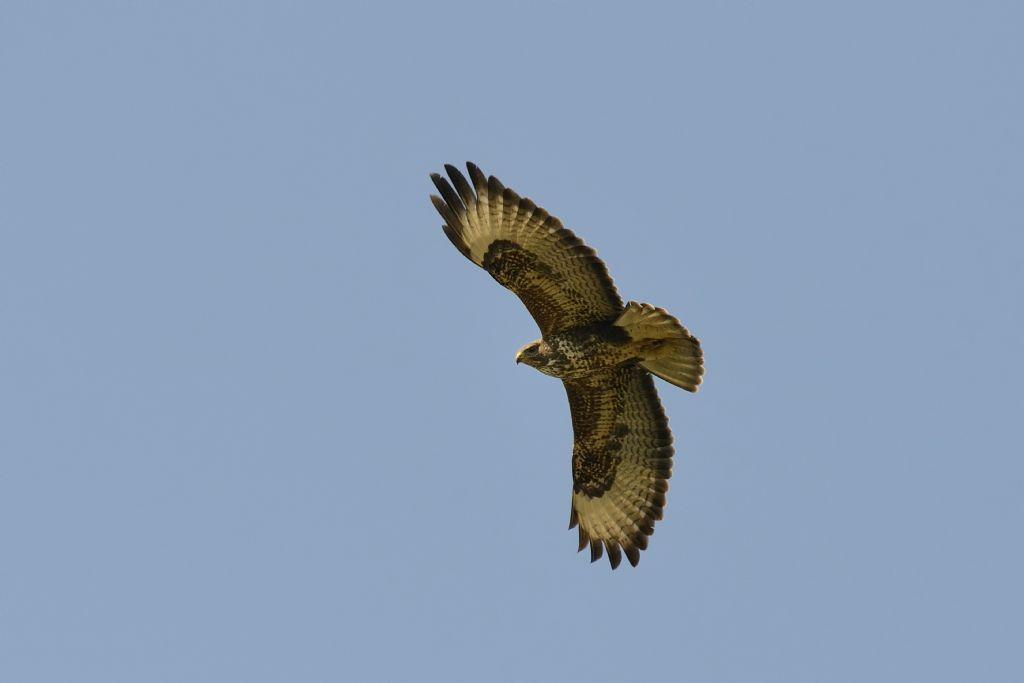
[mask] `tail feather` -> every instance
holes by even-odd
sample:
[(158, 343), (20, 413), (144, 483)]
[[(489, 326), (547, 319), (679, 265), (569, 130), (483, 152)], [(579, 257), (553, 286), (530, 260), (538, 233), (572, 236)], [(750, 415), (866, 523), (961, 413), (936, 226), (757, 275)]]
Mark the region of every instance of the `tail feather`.
[(640, 365), (653, 374), (675, 385), (692, 392), (697, 391), (704, 373), (703, 356), (699, 340), (688, 332), (676, 318), (663, 309), (630, 301), (614, 325), (624, 329), (636, 343), (641, 357)]

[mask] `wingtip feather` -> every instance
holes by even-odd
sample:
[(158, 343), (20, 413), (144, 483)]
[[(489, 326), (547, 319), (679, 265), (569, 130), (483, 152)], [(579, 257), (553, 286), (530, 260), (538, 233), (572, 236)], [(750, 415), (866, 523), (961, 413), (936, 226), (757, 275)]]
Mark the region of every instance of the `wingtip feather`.
[(619, 545), (613, 541), (607, 541), (605, 542), (608, 557), (612, 570), (615, 570), (621, 562), (622, 557)]
[(468, 160), (466, 164), (470, 177), (476, 187), (486, 186), (487, 182), (486, 176), (476, 164)]
[(472, 207), (476, 199), (472, 188), (466, 178), (458, 168), (450, 164), (446, 164), (445, 167), (449, 177), (454, 185), (456, 190), (464, 205), (468, 208)]

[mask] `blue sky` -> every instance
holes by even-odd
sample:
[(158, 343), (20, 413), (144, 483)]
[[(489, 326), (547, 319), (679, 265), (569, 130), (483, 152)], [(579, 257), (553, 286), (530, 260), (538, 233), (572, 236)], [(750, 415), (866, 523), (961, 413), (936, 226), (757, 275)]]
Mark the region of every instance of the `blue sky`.
[[(0, 17), (0, 673), (10, 681), (666, 680), (719, 681), (1011, 680), (1022, 676), (1021, 417), (1024, 188), (1024, 10), (1016, 2), (693, 3), (609, 9), (575, 3), (459, 4), (5, 2)], [(708, 372), (697, 396), (658, 383), (678, 444), (666, 515), (637, 569), (588, 563), (568, 530), (571, 430), (560, 383), (513, 362), (515, 349), (538, 334), (521, 303), (454, 251), (429, 201), (429, 173), (469, 159), (558, 216), (604, 256), (623, 296), (667, 307), (703, 340)]]

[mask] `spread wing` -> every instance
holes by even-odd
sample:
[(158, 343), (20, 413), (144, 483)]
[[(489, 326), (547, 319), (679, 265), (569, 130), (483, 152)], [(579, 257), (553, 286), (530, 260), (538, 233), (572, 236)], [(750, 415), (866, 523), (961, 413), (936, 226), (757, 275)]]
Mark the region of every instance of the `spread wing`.
[(651, 375), (637, 366), (621, 366), (613, 370), (583, 379), (565, 381), (574, 429), (572, 510), (569, 529), (579, 525), (580, 552), (590, 543), (591, 561), (596, 561), (606, 549), (613, 569), (619, 565), (623, 551), (633, 566), (639, 562), (639, 551), (647, 548), (647, 538), (653, 533), (655, 521), (661, 519), (672, 466), (672, 436)]
[(518, 295), (538, 324), (543, 335), (581, 325), (616, 317), (622, 311), (623, 305), (604, 264), (592, 249), (551, 215), (527, 198), (522, 198), (493, 176), (487, 178), (473, 163), (467, 163), (472, 186), (454, 165), (444, 166), (452, 183), (438, 174), (430, 176), (442, 196), (430, 195), (434, 205), (445, 221), (444, 232), (463, 255), (489, 272), (498, 282)]

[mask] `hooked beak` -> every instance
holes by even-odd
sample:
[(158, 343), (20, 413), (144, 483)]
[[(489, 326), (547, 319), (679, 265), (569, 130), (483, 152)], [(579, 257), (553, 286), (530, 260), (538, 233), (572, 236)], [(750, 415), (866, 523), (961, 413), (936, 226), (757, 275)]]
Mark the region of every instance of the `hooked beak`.
[(521, 364), (522, 360), (522, 351), (517, 351), (515, 359), (516, 364)]

